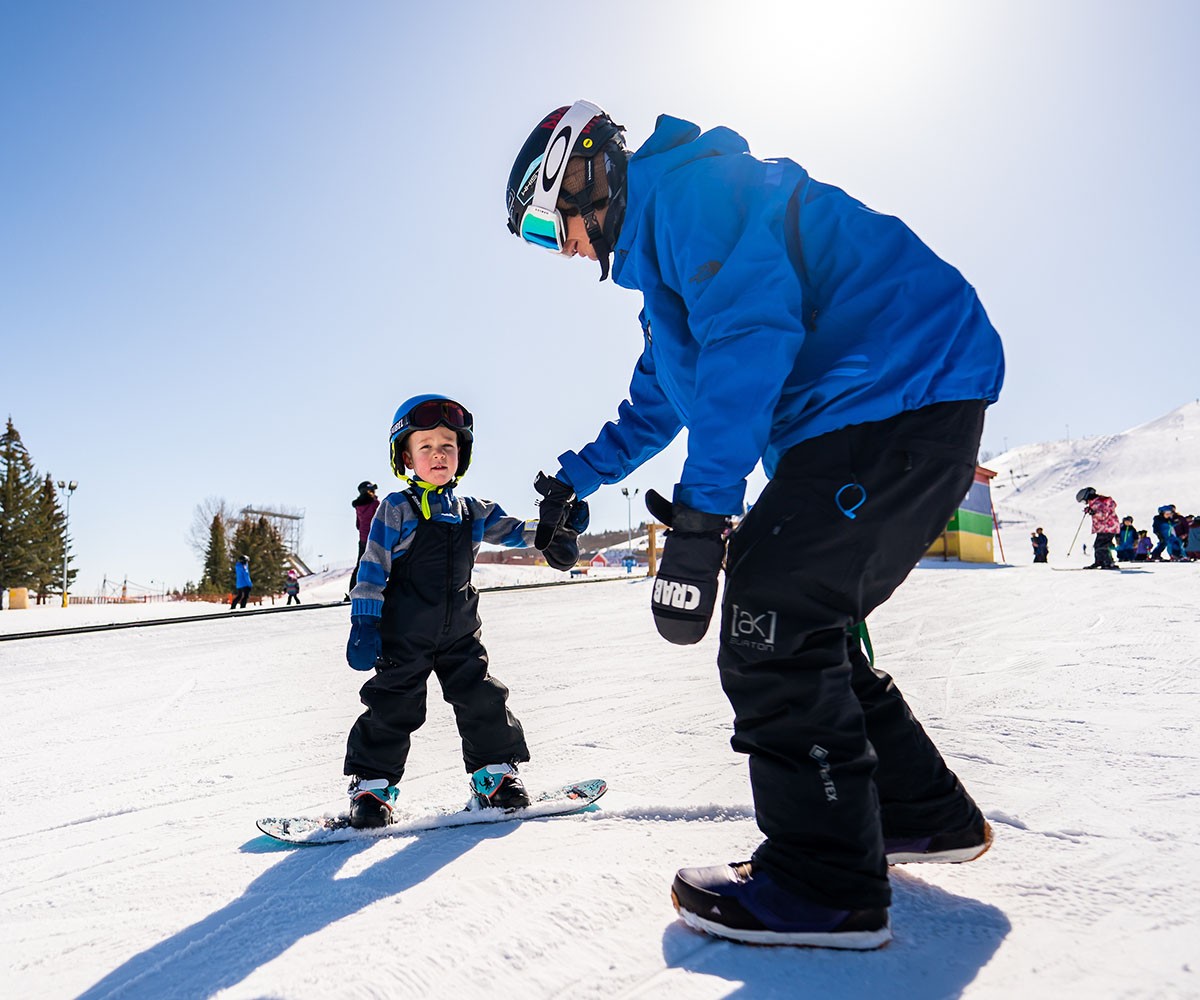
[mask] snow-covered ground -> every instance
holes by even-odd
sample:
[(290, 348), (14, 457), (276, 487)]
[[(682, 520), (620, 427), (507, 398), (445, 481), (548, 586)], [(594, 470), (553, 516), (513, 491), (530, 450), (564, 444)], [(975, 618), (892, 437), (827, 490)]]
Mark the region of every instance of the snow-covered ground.
[[(523, 773), (532, 789), (585, 776), (605, 776), (612, 787), (594, 815), (439, 831), (365, 845), (288, 850), (257, 834), (256, 816), (337, 808), (342, 796), (341, 757), (362, 677), (345, 667), (346, 607), (1, 643), (0, 943), (5, 996), (22, 997), (794, 997), (1200, 997), (1200, 722), (1197, 718), (1200, 567), (1156, 565), (1125, 574), (1057, 573), (1043, 566), (979, 567), (924, 563), (871, 622), (878, 653), (996, 828), (994, 849), (973, 865), (894, 868), (893, 943), (874, 954), (739, 946), (693, 934), (676, 919), (667, 891), (676, 867), (745, 858), (757, 843), (744, 762), (729, 749), (730, 712), (714, 674), (715, 635), (696, 647), (671, 647), (655, 634), (646, 579), (484, 594), (485, 641), (535, 753)], [(402, 797), (413, 805), (464, 801), (466, 789), (451, 711), (433, 691), (428, 724), (417, 734)]]
[[(872, 954), (739, 946), (691, 933), (674, 916), (667, 890), (677, 867), (745, 859), (758, 841), (743, 760), (729, 750), (730, 711), (716, 679), (714, 632), (698, 647), (673, 647), (656, 636), (648, 609), (650, 581), (610, 569), (608, 583), (515, 590), (499, 588), (564, 580), (548, 569), (478, 566), (485, 642), (535, 754), (522, 773), (532, 789), (599, 775), (611, 785), (594, 814), (439, 831), (372, 843), (290, 850), (257, 834), (256, 816), (335, 809), (344, 804), (341, 759), (362, 678), (345, 667), (346, 605), (107, 632), (0, 641), (0, 842), (0, 956), (4, 997), (587, 997), (1200, 998), (1200, 565), (1137, 565), (1120, 574), (1060, 573), (1085, 559), (1065, 551), (1080, 514), (1073, 493), (1084, 484), (1112, 494), (1144, 527), (1160, 502), (1200, 509), (1200, 467), (1183, 459), (1200, 448), (1200, 403), (1121, 435), (1016, 448), (988, 464), (1001, 472), (994, 493), (1010, 567), (925, 561), (870, 623), (878, 654), (995, 827), (995, 847), (975, 864), (894, 868), (893, 942)], [(401, 798), (414, 806), (463, 803), (467, 790), (452, 715), (434, 688), (427, 725), (417, 734)], [(0, 634), (222, 609), (170, 604), (0, 612)], [(306, 579), (301, 598), (313, 605), (342, 599), (346, 570)], [(1026, 537), (1040, 523), (1052, 537), (1051, 567), (1030, 565)]]

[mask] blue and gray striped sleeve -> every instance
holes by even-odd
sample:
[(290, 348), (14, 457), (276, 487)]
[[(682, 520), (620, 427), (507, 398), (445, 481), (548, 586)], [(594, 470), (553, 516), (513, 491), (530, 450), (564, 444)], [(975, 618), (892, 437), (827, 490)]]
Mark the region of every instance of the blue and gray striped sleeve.
[(472, 515), (473, 541), (477, 547), (480, 542), (518, 548), (532, 546), (533, 540), (538, 521), (528, 521), (508, 515), (496, 502), (469, 497), (467, 501), (471, 505)]

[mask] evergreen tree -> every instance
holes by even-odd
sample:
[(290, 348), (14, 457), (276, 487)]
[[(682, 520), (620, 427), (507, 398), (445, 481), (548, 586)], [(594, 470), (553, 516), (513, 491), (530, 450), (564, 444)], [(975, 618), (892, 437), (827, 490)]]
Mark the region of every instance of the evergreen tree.
[(69, 591), (77, 572), (70, 565), (69, 543), (65, 513), (59, 502), (58, 495), (52, 477), (48, 473), (41, 484), (32, 514), (32, 527), (34, 563), (31, 586), (37, 591), (39, 603), (51, 592), (62, 593), (64, 554), (67, 561), (67, 586)]
[(209, 541), (205, 555), (201, 580), (197, 589), (199, 594), (207, 596), (228, 593), (230, 581), (227, 579), (230, 565), (226, 523), (219, 513), (213, 515), (209, 531)]
[(37, 506), (40, 484), (31, 459), (10, 416), (4, 433), (0, 438), (0, 589), (15, 587), (31, 587), (35, 585), (35, 569), (38, 563), (34, 512)]
[(238, 524), (233, 537), (226, 579), (230, 588), (234, 587), (235, 577), (234, 565), (238, 556), (245, 555), (249, 557), (249, 567), (255, 591), (263, 595), (281, 594), (286, 574), (287, 551), (279, 531), (266, 517), (260, 517), (256, 520), (246, 516)]

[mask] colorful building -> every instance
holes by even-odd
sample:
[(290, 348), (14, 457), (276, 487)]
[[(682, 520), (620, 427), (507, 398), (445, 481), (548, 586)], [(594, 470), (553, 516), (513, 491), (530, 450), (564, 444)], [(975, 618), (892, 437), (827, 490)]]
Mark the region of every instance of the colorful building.
[(993, 513), (990, 495), (990, 481), (997, 473), (977, 465), (973, 483), (943, 532), (927, 552), (927, 556), (958, 559), (969, 562), (994, 562), (993, 543)]

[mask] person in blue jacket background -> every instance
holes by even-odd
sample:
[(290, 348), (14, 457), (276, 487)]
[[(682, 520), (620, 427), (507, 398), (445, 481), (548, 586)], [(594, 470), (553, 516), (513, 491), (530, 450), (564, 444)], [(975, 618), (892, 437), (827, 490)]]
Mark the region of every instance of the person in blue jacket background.
[(244, 609), (247, 604), (249, 594), (252, 587), (252, 581), (249, 569), (249, 556), (242, 555), (237, 558), (235, 565), (235, 592), (231, 599), (230, 611), (240, 607)]
[[(555, 476), (539, 475), (534, 486), (542, 496), (537, 546), (552, 545), (557, 524), (569, 525), (573, 504), (632, 472), (688, 428), (688, 455), (670, 501), (649, 490), (649, 510), (670, 527), (651, 599), (655, 625), (668, 641), (691, 644), (705, 635), (725, 564), (718, 667), (735, 715), (733, 748), (748, 755), (757, 822), (765, 837), (750, 861), (680, 870), (672, 885), (673, 903), (690, 926), (738, 941), (874, 948), (890, 939), (888, 862), (972, 860), (990, 845), (990, 828), (886, 674), (875, 670), (848, 634), (901, 583), (945, 525), (973, 480), (985, 406), (997, 399), (1003, 379), (1002, 345), (972, 286), (898, 219), (874, 211), (786, 159), (758, 160), (738, 133), (662, 115), (647, 143), (631, 155), (620, 127), (599, 106), (581, 101), (551, 112), (533, 130), (515, 160), (506, 191), (509, 230), (534, 246), (596, 262), (620, 286), (641, 291), (644, 343), (626, 399), (590, 445), (561, 455)], [(770, 482), (731, 535), (730, 518), (743, 512), (746, 478), (760, 460)]]
[(1125, 516), (1122, 520), (1116, 539), (1117, 561), (1133, 561), (1139, 536), (1132, 516)]

